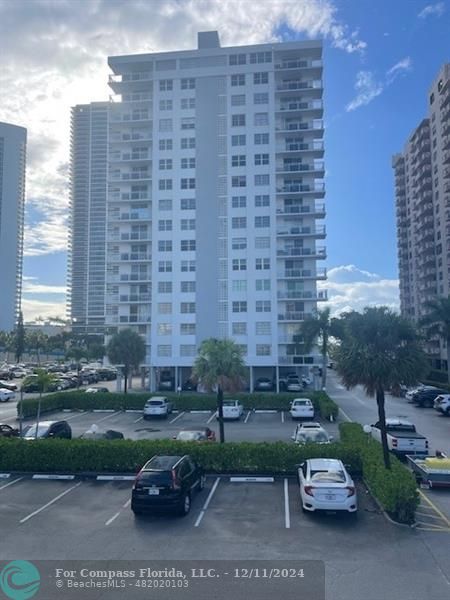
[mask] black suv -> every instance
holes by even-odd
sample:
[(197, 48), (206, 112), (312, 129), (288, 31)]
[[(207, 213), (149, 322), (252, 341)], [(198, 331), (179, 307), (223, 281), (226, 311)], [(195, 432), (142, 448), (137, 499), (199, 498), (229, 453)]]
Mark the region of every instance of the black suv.
[(434, 399), (438, 396), (442, 394), (447, 394), (449, 391), (437, 388), (435, 389), (424, 389), (418, 392), (413, 398), (413, 402), (417, 404), (418, 406), (423, 407), (434, 407)]
[(202, 468), (189, 456), (184, 456), (155, 456), (147, 462), (137, 476), (132, 491), (131, 509), (135, 515), (139, 515), (146, 511), (163, 510), (174, 511), (183, 517), (189, 513), (191, 506), (192, 492), (203, 490), (205, 483), (205, 476)]
[(36, 434), (36, 424), (30, 425), (27, 428), (23, 433), (23, 438), (28, 440), (33, 439), (59, 438), (68, 439), (72, 439), (72, 431), (68, 421), (41, 421), (38, 426), (37, 435)]

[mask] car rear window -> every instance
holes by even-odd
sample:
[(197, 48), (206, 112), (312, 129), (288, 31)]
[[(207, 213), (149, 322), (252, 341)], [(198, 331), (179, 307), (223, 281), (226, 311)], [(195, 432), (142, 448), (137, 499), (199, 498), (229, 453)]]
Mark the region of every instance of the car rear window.
[(146, 402), (147, 406), (160, 406), (164, 404), (164, 401), (160, 400), (150, 400)]
[(139, 482), (144, 485), (167, 485), (171, 483), (172, 479), (171, 471), (142, 471), (139, 477)]
[(296, 400), (298, 401), (294, 401), (294, 405), (297, 406), (307, 406), (311, 405), (311, 402), (308, 400)]
[(345, 483), (346, 479), (343, 471), (312, 471), (311, 474), (311, 481), (318, 483)]
[(234, 401), (224, 401), (223, 406), (230, 407), (234, 407), (236, 406), (236, 402)]

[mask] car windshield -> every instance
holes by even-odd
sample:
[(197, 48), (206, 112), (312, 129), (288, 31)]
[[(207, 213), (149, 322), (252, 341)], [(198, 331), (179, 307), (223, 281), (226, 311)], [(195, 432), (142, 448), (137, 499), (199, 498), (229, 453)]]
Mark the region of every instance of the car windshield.
[(43, 437), (48, 431), (48, 427), (49, 426), (40, 424), (37, 430), (37, 436), (36, 433), (36, 424), (28, 426), (24, 431), (23, 434), (24, 437)]
[(311, 474), (311, 481), (317, 483), (345, 483), (346, 479), (345, 475), (343, 471), (313, 471)]
[(321, 431), (307, 431), (301, 432), (297, 435), (297, 440), (301, 442), (308, 443), (306, 442), (315, 443), (319, 443), (328, 442), (329, 440), (328, 436), (325, 432)]

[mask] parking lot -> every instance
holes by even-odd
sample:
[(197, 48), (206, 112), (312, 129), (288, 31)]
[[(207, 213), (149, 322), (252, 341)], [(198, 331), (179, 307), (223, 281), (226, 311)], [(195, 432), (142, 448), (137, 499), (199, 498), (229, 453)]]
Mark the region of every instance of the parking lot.
[(16, 477), (0, 482), (0, 530), (1, 534), (0, 559), (25, 556), (30, 559), (221, 559), (317, 559), (326, 561), (327, 597), (335, 600), (364, 599), (368, 600), (408, 598), (412, 600), (444, 600), (449, 589), (439, 564), (420, 541), (415, 531), (390, 525), (380, 513), (362, 486), (358, 485), (359, 513), (356, 520), (342, 515), (310, 515), (301, 513), (297, 485), (294, 479), (277, 479), (270, 483), (232, 483), (229, 477), (208, 477), (206, 488), (194, 498), (191, 513), (185, 518), (156, 515), (135, 519), (129, 508), (131, 481), (101, 482), (89, 480), (51, 481)]

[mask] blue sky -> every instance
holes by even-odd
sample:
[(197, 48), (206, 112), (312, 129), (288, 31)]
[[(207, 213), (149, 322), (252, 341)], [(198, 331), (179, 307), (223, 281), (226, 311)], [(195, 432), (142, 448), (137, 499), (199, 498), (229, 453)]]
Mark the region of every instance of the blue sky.
[(361, 307), (369, 303), (398, 304), (397, 265), (391, 155), (401, 150), (410, 132), (426, 114), (428, 89), (442, 64), (450, 59), (450, 1), (391, 0), (265, 0), (257, 4), (244, 0), (158, 0), (141, 4), (132, 0), (86, 0), (82, 3), (65, 0), (0, 0), (0, 34), (3, 66), (0, 72), (0, 119), (28, 127), (27, 219), (24, 268), (24, 308), (26, 318), (64, 313), (68, 211), (69, 110), (73, 104), (107, 99), (107, 55), (195, 48), (197, 30), (218, 29), (224, 46), (280, 40), (318, 38), (324, 39), (327, 211), (328, 287), (333, 311)]

